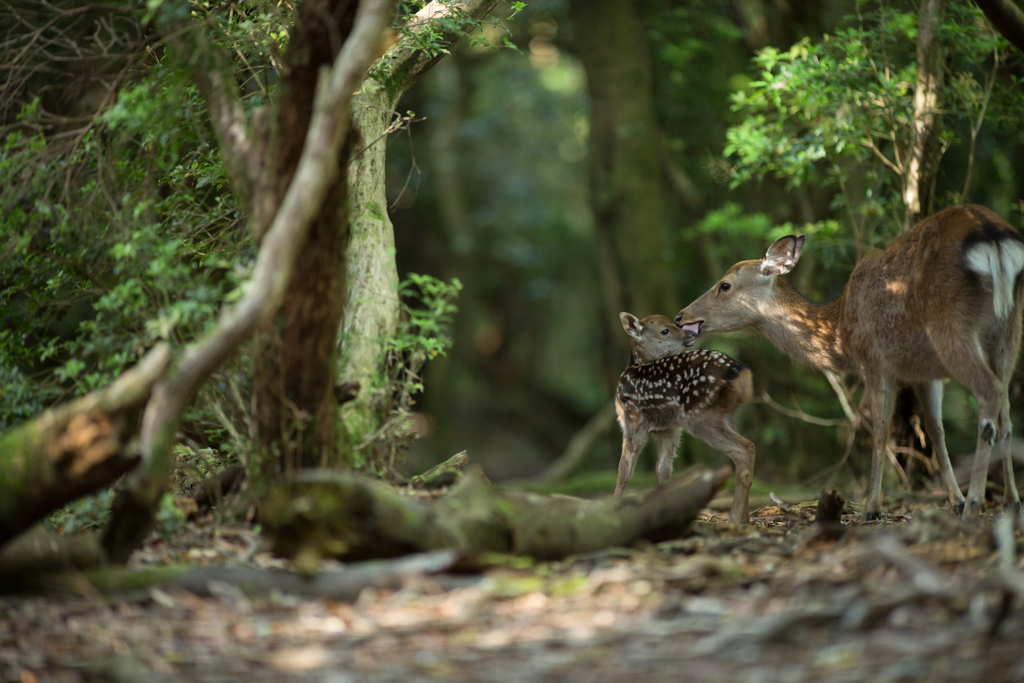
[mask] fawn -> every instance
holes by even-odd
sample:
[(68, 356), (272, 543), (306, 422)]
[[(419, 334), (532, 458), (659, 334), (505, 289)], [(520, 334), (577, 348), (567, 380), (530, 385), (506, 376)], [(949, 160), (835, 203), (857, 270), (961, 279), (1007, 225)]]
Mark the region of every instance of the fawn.
[(641, 320), (623, 311), (619, 319), (630, 338), (630, 361), (619, 382), (615, 402), (618, 419), (624, 435), (615, 494), (619, 495), (632, 475), (637, 457), (651, 434), (658, 444), (657, 477), (663, 485), (670, 477), (679, 440), (684, 429), (728, 455), (736, 466), (736, 484), (729, 520), (738, 524), (748, 522), (748, 496), (752, 479), (755, 454), (754, 444), (737, 433), (734, 428), (735, 410), (750, 398), (752, 391), (752, 373), (747, 367), (716, 351), (706, 350), (684, 352), (685, 345), (692, 344), (694, 335), (678, 327), (662, 315), (652, 315)]
[[(974, 204), (950, 207), (918, 223), (885, 250), (869, 252), (855, 267), (840, 298), (830, 304), (811, 303), (781, 277), (792, 270), (800, 256), (806, 237), (789, 235), (774, 242), (763, 259), (738, 262), (706, 293), (678, 313), (674, 322), (690, 335), (688, 345), (703, 334), (754, 328), (799, 362), (830, 372), (861, 376), (871, 405), (874, 447), (864, 520), (880, 517), (881, 475), (896, 390), (901, 386), (914, 387), (923, 407), (927, 432), (933, 442), (953, 510), (967, 520), (976, 519), (983, 509), (989, 455), (995, 450), (1004, 462), (1004, 507), (1016, 515), (1021, 509), (1010, 456), (1009, 384), (1018, 356), (1024, 311), (1024, 237), (993, 211)], [(966, 501), (957, 484), (944, 441), (941, 407), (944, 377), (958, 380), (978, 400), (979, 418), (975, 457)]]

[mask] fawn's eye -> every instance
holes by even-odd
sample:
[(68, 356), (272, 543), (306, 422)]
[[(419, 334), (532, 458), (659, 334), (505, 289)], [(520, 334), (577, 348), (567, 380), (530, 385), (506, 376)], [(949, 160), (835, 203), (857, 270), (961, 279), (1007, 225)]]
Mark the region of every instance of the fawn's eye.
[(661, 330), (662, 337), (663, 336), (668, 336), (670, 332), (671, 331), (667, 328), (665, 328)]
[(724, 292), (729, 290), (731, 288), (731, 284), (727, 282), (723, 282), (720, 286), (720, 292)]

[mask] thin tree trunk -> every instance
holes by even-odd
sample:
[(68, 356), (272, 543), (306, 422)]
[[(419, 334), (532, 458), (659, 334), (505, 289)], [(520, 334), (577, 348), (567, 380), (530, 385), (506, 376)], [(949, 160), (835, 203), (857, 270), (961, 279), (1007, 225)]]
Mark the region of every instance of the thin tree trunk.
[[(932, 212), (935, 181), (942, 152), (940, 144), (942, 125), (941, 103), (943, 79), (943, 50), (938, 32), (943, 19), (945, 0), (922, 0), (920, 6), (917, 51), (917, 78), (914, 96), (913, 140), (906, 168), (903, 189), (905, 212), (904, 231), (908, 230), (919, 221)], [(897, 395), (890, 434), (898, 446), (923, 450), (925, 444), (920, 442), (921, 428), (919, 403), (912, 389), (902, 388)], [(915, 430), (915, 415), (918, 426)]]
[[(370, 446), (372, 452), (364, 454), (366, 463), (376, 470), (382, 467), (382, 459), (373, 457), (371, 441), (390, 413), (393, 398), (386, 371), (386, 344), (396, 331), (400, 310), (393, 226), (388, 214), (385, 179), (387, 132), (393, 123), (396, 104), (414, 83), (441, 58), (442, 52), (431, 58), (416, 48), (414, 39), (403, 38), (374, 64), (362, 92), (353, 100), (353, 118), (360, 137), (350, 169), (351, 242), (347, 254), (347, 293), (343, 326), (338, 337), (342, 352), (338, 372), (340, 382), (358, 382), (361, 388), (358, 398), (344, 406), (342, 413), (345, 425), (354, 444)], [(410, 25), (414, 32), (430, 29), (432, 20), (457, 12), (464, 17), (481, 20), (493, 9), (498, 0), (456, 0), (443, 3), (435, 0), (422, 9)], [(442, 32), (441, 47), (449, 49), (457, 43), (460, 33)]]
[(940, 39), (937, 33), (943, 19), (945, 0), (922, 0), (919, 12), (919, 25), (917, 49), (917, 78), (914, 96), (914, 133), (904, 186), (905, 221), (904, 232), (932, 211), (934, 183), (941, 155), (940, 138), (942, 130), (941, 107), (941, 95), (943, 80), (943, 51)]
[[(257, 471), (272, 471), (279, 475), (300, 467), (337, 466), (336, 456), (334, 382), (336, 358), (335, 336), (343, 310), (344, 273), (348, 226), (345, 210), (347, 153), (343, 147), (323, 203), (310, 229), (307, 248), (300, 251), (278, 315), (266, 323), (256, 342), (253, 405), (258, 433), (260, 454)], [(286, 56), (276, 124), (270, 144), (269, 188), (274, 196), (283, 198), (298, 166), (311, 119), (319, 70), (333, 61), (352, 28), (357, 4), (338, 0), (307, 0), (300, 12)]]

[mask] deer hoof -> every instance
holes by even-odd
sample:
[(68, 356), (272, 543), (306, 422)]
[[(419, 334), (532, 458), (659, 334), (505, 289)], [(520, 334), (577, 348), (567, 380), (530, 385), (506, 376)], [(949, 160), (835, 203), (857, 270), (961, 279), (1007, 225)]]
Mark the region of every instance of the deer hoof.
[(962, 516), (963, 511), (965, 506), (965, 501), (961, 501), (955, 504), (951, 504), (954, 516), (958, 517)]
[(976, 500), (970, 500), (962, 511), (961, 516), (962, 521), (967, 522), (975, 522), (980, 519), (982, 508)]
[(883, 518), (881, 512), (867, 512), (867, 510), (864, 514), (864, 522), (879, 521)]
[(1013, 501), (1015, 502), (1004, 503), (1003, 508), (1004, 514), (1010, 515), (1014, 517), (1019, 516), (1021, 509), (1021, 505), (1020, 501)]

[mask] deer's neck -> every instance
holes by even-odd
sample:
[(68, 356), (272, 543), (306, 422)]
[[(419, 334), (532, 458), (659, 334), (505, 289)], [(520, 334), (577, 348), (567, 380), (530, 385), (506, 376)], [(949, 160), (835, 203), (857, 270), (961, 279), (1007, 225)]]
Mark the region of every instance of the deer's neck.
[(844, 344), (839, 332), (839, 318), (842, 307), (842, 298), (828, 304), (820, 304), (810, 301), (782, 279), (776, 278), (776, 294), (772, 305), (765, 313), (757, 327), (758, 331), (794, 360), (820, 369), (843, 373), (850, 371), (848, 356), (844, 349)]

